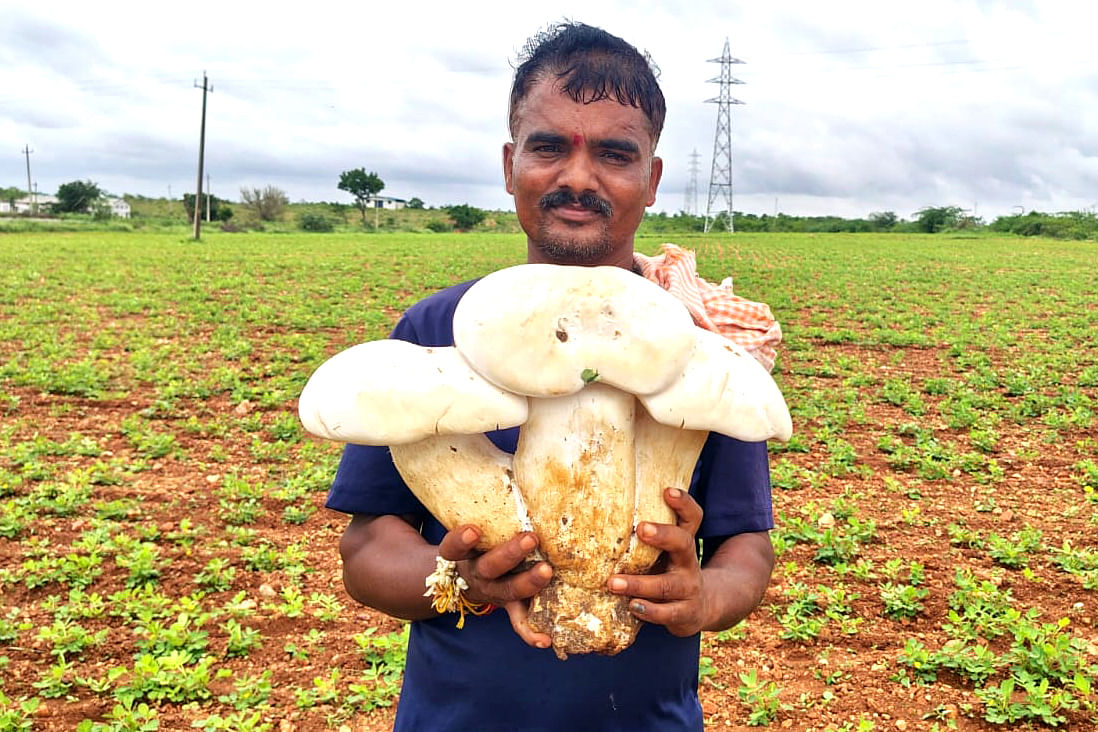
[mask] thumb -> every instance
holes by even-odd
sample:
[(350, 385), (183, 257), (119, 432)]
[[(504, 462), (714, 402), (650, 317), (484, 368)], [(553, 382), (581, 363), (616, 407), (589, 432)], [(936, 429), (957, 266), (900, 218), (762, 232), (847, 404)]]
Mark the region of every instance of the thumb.
[(438, 548), (439, 555), (444, 559), (452, 561), (467, 559), (475, 553), (474, 548), (481, 537), (479, 531), (474, 525), (462, 525), (448, 532), (443, 538)]

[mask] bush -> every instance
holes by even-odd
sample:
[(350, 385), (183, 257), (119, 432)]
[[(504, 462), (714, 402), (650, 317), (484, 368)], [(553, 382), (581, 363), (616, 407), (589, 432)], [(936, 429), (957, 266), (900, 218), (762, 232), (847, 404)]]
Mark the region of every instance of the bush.
[(306, 212), (301, 215), (298, 219), (298, 225), (300, 229), (310, 232), (332, 232), (334, 229), (334, 222), (328, 217), (318, 213)]
[[(205, 221), (207, 214), (207, 202), (209, 209), (209, 216), (212, 220), (227, 221), (233, 216), (233, 212), (226, 201), (215, 196), (203, 194), (200, 208), (200, 214)], [(191, 193), (184, 193), (183, 198), (183, 205), (188, 221), (193, 221), (194, 214), (195, 196)]]
[(426, 227), (429, 230), (436, 233), (443, 233), (452, 231), (453, 227), (449, 222), (441, 220), (435, 219), (427, 222)]
[(1022, 236), (1041, 236), (1065, 239), (1085, 239), (1098, 237), (1098, 216), (1088, 211), (1065, 212), (1048, 214), (1032, 211), (1025, 215), (1002, 216), (997, 218), (990, 226), (992, 231), (1015, 234)]
[(256, 216), (260, 221), (274, 221), (280, 219), (285, 208), (289, 202), (288, 198), (284, 192), (276, 187), (268, 185), (264, 189), (243, 187), (240, 189), (242, 204)]
[(486, 218), (486, 212), (478, 208), (465, 204), (447, 206), (445, 210), (453, 221), (455, 229), (463, 231), (469, 231)]

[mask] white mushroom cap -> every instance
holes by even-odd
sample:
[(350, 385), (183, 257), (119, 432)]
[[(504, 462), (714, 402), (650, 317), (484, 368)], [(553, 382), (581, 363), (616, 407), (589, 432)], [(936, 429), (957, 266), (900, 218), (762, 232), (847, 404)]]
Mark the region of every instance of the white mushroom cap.
[(634, 394), (646, 394), (662, 390), (681, 373), (693, 350), (695, 326), (686, 307), (671, 294), (642, 277), (619, 267), (590, 267), (531, 264), (512, 267), (492, 273), (470, 288), (460, 300), (454, 316), (455, 344), (476, 371), (503, 388), (533, 397), (562, 396), (580, 391), (597, 374), (598, 380)]
[(741, 347), (713, 332), (696, 327), (697, 346), (692, 358), (679, 378), (663, 391), (638, 397), (653, 418), (666, 425), (692, 430), (714, 431), (743, 441), (759, 441), (775, 438), (785, 441), (792, 436), (792, 421), (782, 394), (766, 369)]
[(382, 340), (357, 345), (334, 356), (319, 367), (310, 378), (299, 399), (299, 415), (304, 426), (311, 433), (328, 439), (366, 445), (398, 445), (417, 441), (434, 434), (473, 434), (517, 426), (526, 421), (528, 406), (524, 397), (501, 390), (479, 376), (453, 347), (428, 348), (397, 340)]

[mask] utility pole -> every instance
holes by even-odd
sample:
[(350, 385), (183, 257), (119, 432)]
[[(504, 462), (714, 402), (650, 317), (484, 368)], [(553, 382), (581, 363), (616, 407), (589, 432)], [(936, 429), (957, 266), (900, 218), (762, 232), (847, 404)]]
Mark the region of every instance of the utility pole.
[(733, 211), (731, 124), (731, 105), (744, 103), (731, 96), (731, 85), (745, 83), (731, 75), (731, 64), (741, 64), (745, 62), (730, 55), (729, 43), (726, 37), (722, 55), (708, 61), (721, 64), (720, 76), (707, 81), (721, 86), (717, 97), (706, 100), (706, 103), (716, 103), (718, 107), (717, 121), (704, 232), (709, 232), (715, 219), (722, 212), (713, 208), (718, 198), (723, 198), (723, 208), (727, 213), (727, 224), (729, 232), (734, 232)]
[(208, 224), (211, 220), (210, 203), (211, 199), (210, 188), (210, 177), (207, 172), (206, 179), (206, 220)]
[(690, 175), (684, 196), (684, 212), (689, 215), (698, 215), (698, 210), (697, 195), (698, 187), (699, 155), (695, 147), (690, 157), (690, 163), (688, 170)]
[(37, 213), (36, 197), (33, 196), (32, 191), (31, 174), (30, 170), (29, 157), (34, 151), (29, 148), (29, 145), (25, 145), (23, 152), (26, 158), (27, 184), (27, 195), (31, 206), (30, 210), (33, 216)]
[(200, 209), (202, 196), (202, 190), (204, 159), (205, 129), (206, 123), (206, 107), (207, 93), (213, 91), (213, 87), (209, 83), (204, 70), (202, 85), (194, 84), (195, 88), (201, 88), (203, 92), (199, 156), (196, 192), (194, 203), (194, 230), (193, 234), (195, 241), (199, 240), (201, 227), (201, 213)]

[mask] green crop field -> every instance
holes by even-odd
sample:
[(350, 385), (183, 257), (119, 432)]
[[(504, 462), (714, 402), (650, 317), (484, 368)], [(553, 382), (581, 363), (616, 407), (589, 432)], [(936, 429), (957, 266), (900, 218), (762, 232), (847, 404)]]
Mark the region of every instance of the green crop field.
[[(524, 260), (524, 239), (512, 234), (208, 234), (197, 244), (174, 232), (0, 233), (0, 730), (237, 730), (388, 729), (399, 688), (406, 632), (402, 623), (354, 604), (343, 592), (336, 544), (346, 519), (321, 508), (340, 448), (302, 434), (295, 398), (314, 368), (348, 345), (385, 336), (404, 308), (439, 288)], [(714, 281), (732, 274), (738, 295), (769, 302), (785, 333), (775, 373), (794, 415), (795, 438), (771, 446), (778, 566), (763, 605), (739, 627), (703, 637), (699, 695), (711, 727), (763, 725), (800, 730), (984, 729), (1053, 726), (1084, 731), (1098, 720), (1098, 379), (1098, 250), (1094, 243), (947, 235), (739, 235), (676, 237), (675, 242), (697, 250), (701, 274)], [(637, 249), (656, 254), (662, 239), (643, 238)]]

